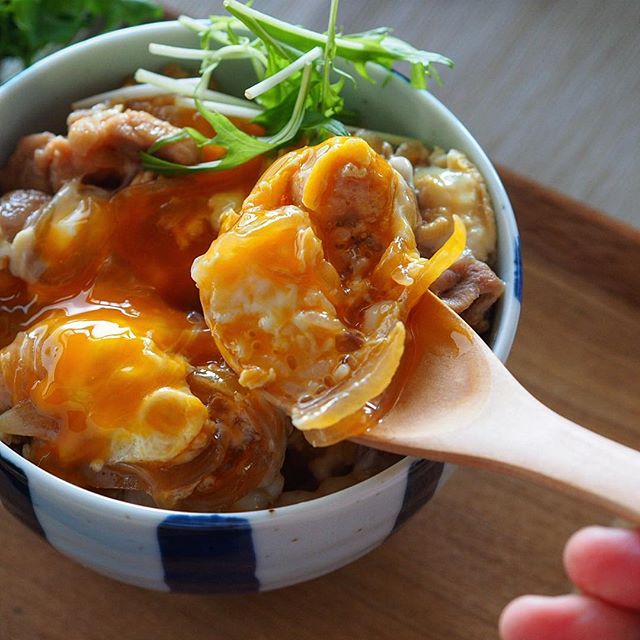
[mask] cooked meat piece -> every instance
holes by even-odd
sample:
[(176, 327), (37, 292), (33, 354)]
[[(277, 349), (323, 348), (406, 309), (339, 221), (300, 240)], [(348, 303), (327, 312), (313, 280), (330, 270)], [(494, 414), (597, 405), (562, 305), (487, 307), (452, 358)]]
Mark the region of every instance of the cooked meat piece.
[(467, 253), (458, 260), (433, 283), (431, 290), (437, 295), (453, 310), (457, 313), (472, 327), (480, 333), (490, 328), (487, 313), (490, 308), (503, 292), (504, 284), (488, 265), (478, 260), (471, 253)]
[(127, 109), (142, 111), (149, 113), (153, 116), (176, 126), (184, 126), (185, 115), (186, 109), (176, 104), (176, 98), (172, 95), (166, 95), (164, 96), (156, 96), (148, 98), (140, 98), (126, 101), (125, 105)]
[[(94, 109), (71, 113), (68, 120), (69, 126), (68, 138), (72, 148), (75, 162), (89, 161), (97, 165), (101, 164), (93, 155), (103, 156), (107, 160), (112, 161), (114, 154), (132, 157), (137, 160), (137, 155), (140, 150), (146, 150), (160, 138), (177, 133), (179, 129), (147, 112), (115, 107), (107, 109)], [(162, 150), (161, 155), (169, 160), (184, 164), (194, 163), (197, 159), (196, 148), (194, 141), (188, 140), (172, 144)]]
[(388, 159), (393, 153), (393, 148), (390, 143), (382, 139), (382, 137), (372, 132), (365, 129), (359, 129), (353, 135), (366, 141), (373, 150)]
[(0, 172), (0, 191), (4, 192), (18, 188), (33, 188), (44, 191), (50, 191), (48, 169), (42, 170), (36, 161), (36, 153), (42, 150), (55, 135), (48, 132), (44, 132), (26, 136), (20, 139), (14, 152)]
[(72, 154), (67, 139), (61, 136), (56, 136), (48, 131), (23, 137), (19, 142), (14, 152), (5, 166), (0, 172), (0, 191), (8, 191), (18, 189), (33, 189), (48, 193), (54, 193), (64, 181), (73, 176)]
[[(159, 139), (178, 132), (178, 128), (143, 111), (125, 110), (121, 106), (107, 109), (101, 107), (73, 112), (68, 119), (69, 130), (67, 138), (46, 133), (27, 136), (19, 142), (16, 150), (0, 174), (0, 188), (4, 191), (16, 189), (35, 189), (53, 194), (67, 181), (74, 177), (84, 176), (87, 182), (110, 188), (118, 187), (129, 182), (140, 171), (139, 151), (146, 150)], [(168, 145), (158, 152), (163, 158), (182, 164), (192, 164), (197, 161), (197, 147), (193, 141), (187, 140)]]
[(51, 197), (44, 192), (32, 189), (10, 191), (0, 198), (0, 235), (3, 235), (7, 240), (11, 242), (19, 231), (23, 229), (28, 218), (50, 201)]
[[(125, 178), (132, 177), (139, 171), (139, 151), (146, 150), (159, 139), (178, 132), (178, 128), (143, 111), (117, 108), (95, 109), (72, 113), (69, 118), (69, 127), (68, 140), (73, 152), (73, 160), (77, 176), (113, 172)], [(158, 153), (168, 160), (182, 164), (192, 164), (197, 161), (197, 149), (192, 139), (168, 145)]]

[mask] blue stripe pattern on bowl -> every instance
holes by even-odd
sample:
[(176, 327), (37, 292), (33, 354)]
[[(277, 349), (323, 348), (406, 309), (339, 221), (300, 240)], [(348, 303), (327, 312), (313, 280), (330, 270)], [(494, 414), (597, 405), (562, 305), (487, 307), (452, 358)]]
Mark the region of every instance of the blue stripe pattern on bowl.
[(402, 525), (425, 504), (432, 498), (437, 488), (444, 469), (444, 463), (424, 459), (414, 460), (409, 469), (406, 487), (402, 505), (395, 522), (392, 533), (396, 531)]
[(34, 531), (44, 538), (45, 534), (34, 511), (27, 475), (19, 467), (0, 455), (0, 500), (7, 510)]
[(522, 259), (520, 243), (520, 239), (518, 235), (516, 235), (514, 245), (514, 295), (521, 304), (522, 302), (523, 271), (522, 263)]
[(158, 527), (157, 532), (162, 562), (165, 572), (165, 582), (172, 591), (191, 592), (257, 591), (260, 585), (256, 575), (256, 557), (253, 544), (251, 526), (246, 518), (222, 515), (184, 515), (169, 515)]

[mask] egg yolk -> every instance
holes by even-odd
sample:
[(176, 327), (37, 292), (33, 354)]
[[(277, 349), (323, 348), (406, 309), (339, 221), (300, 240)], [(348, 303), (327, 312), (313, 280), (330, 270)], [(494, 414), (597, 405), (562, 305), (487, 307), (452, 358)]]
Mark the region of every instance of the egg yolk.
[(192, 261), (207, 248), (217, 234), (220, 217), (228, 207), (238, 206), (253, 186), (262, 167), (262, 160), (218, 174), (155, 179), (134, 184), (112, 195), (74, 180), (66, 185), (54, 197), (36, 224), (20, 232), (11, 271), (5, 269), (0, 276), (0, 343), (0, 396), (8, 406), (30, 407), (31, 414), (51, 428), (45, 438), (34, 438), (26, 448), (29, 458), (46, 468), (73, 480), (75, 470), (123, 464), (165, 465), (198, 451), (212, 427), (207, 406), (188, 386), (193, 368), (222, 360), (202, 317), (197, 290), (189, 274)]
[(137, 333), (121, 314), (88, 313), (72, 316), (56, 315), (28, 330), (0, 355), (0, 368), (5, 379), (12, 375), (12, 401), (14, 406), (28, 399), (40, 413), (55, 420), (56, 437), (49, 442), (33, 445), (33, 457), (40, 460), (52, 456), (48, 462), (64, 466), (85, 463), (100, 468), (104, 463), (166, 461), (181, 453), (202, 429), (208, 417), (206, 406), (191, 393), (186, 380), (190, 367), (183, 356), (162, 351), (149, 334)]

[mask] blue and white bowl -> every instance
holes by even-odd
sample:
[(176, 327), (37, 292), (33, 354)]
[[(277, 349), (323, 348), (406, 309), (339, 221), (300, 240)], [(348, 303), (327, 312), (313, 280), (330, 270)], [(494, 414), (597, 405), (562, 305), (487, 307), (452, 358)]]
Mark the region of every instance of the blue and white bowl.
[[(382, 543), (393, 531), (432, 498), (452, 469), (435, 462), (406, 458), (368, 480), (331, 495), (300, 504), (262, 511), (228, 514), (182, 513), (128, 504), (76, 487), (42, 470), (0, 442), (0, 497), (5, 508), (65, 555), (98, 572), (124, 582), (151, 589), (190, 592), (213, 592), (270, 590), (314, 578), (349, 563)], [(197, 47), (196, 38), (173, 21), (126, 29), (90, 39), (46, 58), (0, 87), (0, 120), (4, 128), (0, 144), (0, 165), (4, 163), (21, 135), (44, 130), (62, 131), (72, 101), (116, 86), (138, 67), (157, 68), (165, 62), (147, 52), (150, 41)], [(490, 344), (501, 359), (506, 359), (514, 337), (520, 308), (521, 272), (517, 226), (505, 191), (489, 159), (462, 124), (432, 95), (411, 89), (403, 78), (394, 74), (386, 83), (359, 82), (356, 88), (347, 85), (347, 101), (361, 113), (365, 127), (415, 137), (435, 145), (462, 150), (474, 162), (486, 180), (497, 216), (498, 246), (496, 270), (507, 286), (497, 309)], [(230, 91), (240, 91), (244, 68), (232, 65), (221, 77), (221, 85)], [(387, 76), (382, 70), (376, 74), (380, 80)]]

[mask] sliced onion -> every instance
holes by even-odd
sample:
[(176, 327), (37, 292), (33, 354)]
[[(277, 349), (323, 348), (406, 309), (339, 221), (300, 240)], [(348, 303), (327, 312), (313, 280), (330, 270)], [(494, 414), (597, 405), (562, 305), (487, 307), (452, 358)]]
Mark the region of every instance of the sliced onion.
[(57, 425), (53, 419), (41, 415), (29, 401), (25, 401), (17, 404), (0, 415), (0, 432), (16, 436), (28, 436), (38, 438), (42, 440), (53, 440), (57, 432)]

